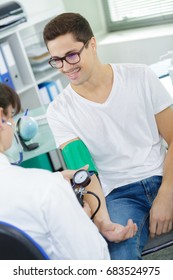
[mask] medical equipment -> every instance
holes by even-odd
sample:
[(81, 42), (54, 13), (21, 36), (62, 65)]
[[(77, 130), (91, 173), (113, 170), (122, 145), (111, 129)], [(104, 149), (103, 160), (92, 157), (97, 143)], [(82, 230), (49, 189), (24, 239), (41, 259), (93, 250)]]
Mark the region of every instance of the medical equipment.
[(101, 204), (100, 199), (94, 192), (88, 191), (85, 188), (89, 185), (91, 181), (91, 176), (95, 173), (93, 172), (89, 172), (83, 169), (79, 169), (73, 176), (72, 181), (72, 187), (75, 193), (78, 200), (82, 207), (84, 206), (83, 199), (84, 195), (87, 194), (93, 195), (97, 200), (98, 201), (98, 205), (97, 208), (93, 214), (92, 213), (91, 219), (93, 219), (96, 214), (97, 213), (99, 209)]
[(78, 169), (82, 167), (87, 164), (89, 164), (89, 166), (88, 170), (94, 172), (97, 176), (98, 174), (97, 169), (95, 164), (92, 158), (88, 149), (84, 143), (79, 139), (71, 142), (65, 146), (62, 150), (62, 155), (64, 159), (66, 165), (68, 169)]

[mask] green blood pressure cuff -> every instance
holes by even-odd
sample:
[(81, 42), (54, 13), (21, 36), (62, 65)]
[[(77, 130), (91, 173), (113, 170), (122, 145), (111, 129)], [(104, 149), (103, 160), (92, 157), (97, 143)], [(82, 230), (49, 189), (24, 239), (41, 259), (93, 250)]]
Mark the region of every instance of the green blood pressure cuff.
[(89, 165), (88, 171), (93, 171), (97, 176), (98, 174), (97, 169), (93, 160), (85, 144), (80, 140), (75, 140), (66, 145), (62, 150), (62, 155), (66, 165), (68, 169), (78, 169), (86, 165), (86, 164), (90, 164)]

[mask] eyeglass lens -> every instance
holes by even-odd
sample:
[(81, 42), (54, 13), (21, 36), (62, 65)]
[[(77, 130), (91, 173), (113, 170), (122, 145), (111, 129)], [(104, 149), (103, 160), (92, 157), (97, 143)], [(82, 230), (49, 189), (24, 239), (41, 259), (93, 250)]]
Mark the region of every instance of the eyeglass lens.
[(59, 69), (63, 67), (63, 62), (64, 60), (68, 63), (73, 65), (74, 64), (78, 63), (80, 60), (80, 55), (86, 45), (88, 41), (87, 41), (79, 51), (80, 52), (77, 52), (71, 53), (61, 58), (56, 57), (49, 60), (49, 64), (54, 68), (58, 68)]
[(57, 68), (62, 68), (63, 64), (63, 60), (64, 60), (70, 64), (75, 64), (79, 62), (80, 61), (80, 57), (78, 53), (72, 53), (65, 56), (65, 57), (60, 59), (56, 58), (51, 60), (50, 61), (51, 66)]

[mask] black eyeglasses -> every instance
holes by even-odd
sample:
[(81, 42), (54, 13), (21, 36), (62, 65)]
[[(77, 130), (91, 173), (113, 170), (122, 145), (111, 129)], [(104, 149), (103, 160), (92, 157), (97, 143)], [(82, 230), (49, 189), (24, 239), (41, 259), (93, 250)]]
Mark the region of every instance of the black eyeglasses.
[(91, 39), (89, 39), (78, 52), (76, 52), (70, 53), (65, 56), (60, 58), (61, 57), (57, 57), (55, 56), (51, 57), (49, 61), (48, 62), (51, 66), (53, 68), (59, 69), (63, 67), (63, 62), (64, 60), (68, 63), (72, 65), (77, 64), (80, 60), (81, 59), (80, 56), (85, 47), (89, 41)]

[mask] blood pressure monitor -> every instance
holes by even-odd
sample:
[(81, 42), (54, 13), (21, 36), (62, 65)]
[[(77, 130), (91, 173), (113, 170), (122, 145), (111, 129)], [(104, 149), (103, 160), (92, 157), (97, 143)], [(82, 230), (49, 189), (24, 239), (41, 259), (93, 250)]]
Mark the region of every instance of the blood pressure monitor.
[(80, 170), (79, 170), (74, 174), (73, 179), (73, 184), (77, 187), (86, 187), (91, 181), (90, 175), (91, 176), (89, 172), (83, 169), (82, 169)]
[(90, 218), (93, 219), (96, 214), (98, 211), (100, 207), (101, 203), (100, 198), (93, 192), (86, 190), (85, 187), (86, 187), (90, 184), (91, 180), (91, 176), (96, 173), (93, 171), (89, 171), (89, 172), (83, 169), (79, 170), (73, 175), (72, 183), (72, 187), (75, 193), (78, 200), (82, 207), (84, 206), (84, 204), (83, 200), (84, 194), (88, 194), (92, 195), (97, 199), (98, 203), (98, 205), (95, 211)]
[(83, 197), (84, 193), (87, 193), (87, 191), (85, 191), (85, 187), (91, 182), (91, 177), (90, 179), (91, 173), (83, 169), (80, 169), (82, 170), (78, 170), (73, 176), (73, 178), (72, 180), (73, 186), (72, 186), (79, 202), (82, 206), (84, 205), (83, 202)]

